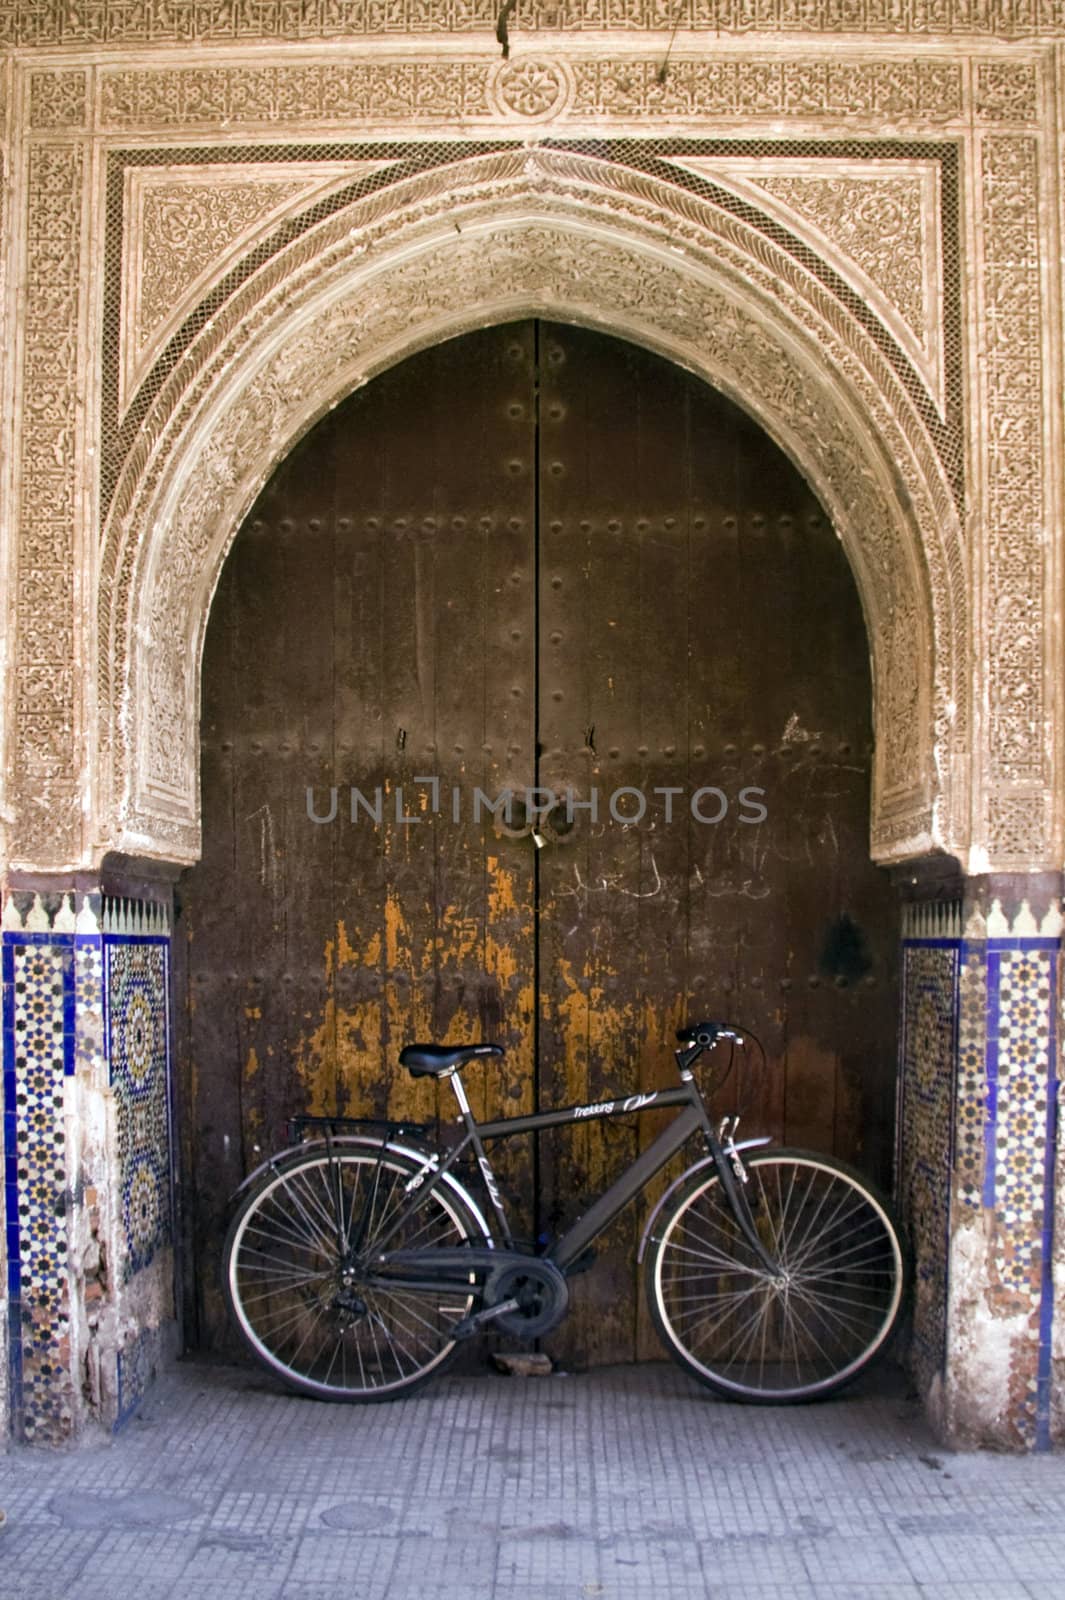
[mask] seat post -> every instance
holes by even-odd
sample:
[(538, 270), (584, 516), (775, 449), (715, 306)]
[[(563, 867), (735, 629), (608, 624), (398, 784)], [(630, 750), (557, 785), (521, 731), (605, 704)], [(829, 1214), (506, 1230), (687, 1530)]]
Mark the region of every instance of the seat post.
[(465, 1091), (458, 1068), (453, 1068), (449, 1074), (454, 1092), (464, 1121), (469, 1127), (471, 1119), (471, 1109)]

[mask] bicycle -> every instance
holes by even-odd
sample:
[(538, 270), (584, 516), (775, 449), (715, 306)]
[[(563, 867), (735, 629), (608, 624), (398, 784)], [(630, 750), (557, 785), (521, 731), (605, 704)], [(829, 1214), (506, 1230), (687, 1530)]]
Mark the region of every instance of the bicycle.
[[(593, 1241), (691, 1138), (701, 1134), (706, 1152), (666, 1188), (649, 1215), (638, 1250), (653, 1324), (671, 1358), (717, 1393), (747, 1402), (786, 1403), (824, 1397), (850, 1381), (886, 1349), (902, 1312), (907, 1280), (906, 1253), (889, 1205), (855, 1170), (817, 1153), (767, 1150), (768, 1136), (736, 1142), (737, 1118), (726, 1116), (716, 1133), (692, 1070), (699, 1056), (729, 1041), (731, 1062), (745, 1031), (708, 1020), (677, 1031), (679, 1087), (476, 1124), (459, 1073), (469, 1061), (502, 1056), (498, 1044), (407, 1046), (398, 1059), (413, 1075), (451, 1080), (463, 1133), (449, 1148), (431, 1146), (421, 1125), (307, 1117), (293, 1119), (296, 1142), (252, 1172), (241, 1187), (223, 1251), (224, 1293), (237, 1327), (254, 1356), (296, 1392), (335, 1401), (378, 1401), (409, 1393), (441, 1370), (461, 1342), (486, 1329), (533, 1341), (556, 1327), (568, 1311), (568, 1277), (587, 1266)], [(602, 1118), (643, 1113), (677, 1107), (678, 1115), (561, 1236), (536, 1253), (515, 1242), (484, 1142)], [(454, 1169), (469, 1151), (487, 1201), (487, 1214)]]

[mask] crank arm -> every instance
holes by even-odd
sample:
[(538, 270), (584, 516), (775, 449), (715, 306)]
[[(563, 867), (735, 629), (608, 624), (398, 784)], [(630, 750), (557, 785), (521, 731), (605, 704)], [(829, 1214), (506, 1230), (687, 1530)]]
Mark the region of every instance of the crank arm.
[(458, 1339), (467, 1338), (475, 1334), (498, 1317), (519, 1309), (520, 1303), (517, 1298), (512, 1298), (498, 1304), (467, 1316), (456, 1323), (451, 1331), (454, 1337)]

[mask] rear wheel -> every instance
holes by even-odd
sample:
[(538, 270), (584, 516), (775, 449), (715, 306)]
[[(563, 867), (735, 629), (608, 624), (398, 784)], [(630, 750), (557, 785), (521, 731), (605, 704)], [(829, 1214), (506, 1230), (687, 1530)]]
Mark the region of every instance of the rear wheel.
[(748, 1160), (745, 1192), (761, 1243), (781, 1269), (779, 1276), (770, 1273), (740, 1230), (712, 1165), (696, 1172), (658, 1224), (645, 1270), (651, 1317), (670, 1355), (703, 1383), (740, 1401), (784, 1403), (822, 1397), (850, 1381), (885, 1349), (901, 1313), (906, 1278), (904, 1249), (888, 1204), (856, 1172), (817, 1154), (782, 1151), (754, 1153)]
[[(389, 1399), (413, 1390), (444, 1366), (456, 1346), (451, 1330), (475, 1305), (477, 1277), (471, 1270), (468, 1291), (443, 1286), (434, 1292), (369, 1285), (352, 1266), (353, 1257), (368, 1257), (410, 1199), (408, 1183), (419, 1170), (418, 1162), (400, 1150), (336, 1146), (333, 1151), (307, 1150), (274, 1165), (241, 1204), (230, 1225), (223, 1256), (225, 1297), (237, 1327), (254, 1356), (292, 1388), (315, 1397), (352, 1402)], [(387, 1240), (391, 1250), (484, 1245), (485, 1235), (461, 1192), (442, 1182)]]

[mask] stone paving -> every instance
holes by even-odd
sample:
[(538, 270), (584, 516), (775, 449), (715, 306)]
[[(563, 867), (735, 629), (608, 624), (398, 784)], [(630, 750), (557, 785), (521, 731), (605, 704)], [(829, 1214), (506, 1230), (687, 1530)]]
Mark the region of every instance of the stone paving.
[(527, 1379), (488, 1374), (445, 1378), (408, 1401), (352, 1409), (291, 1397), (245, 1368), (185, 1362), (159, 1383), (118, 1438), (57, 1454), (17, 1449), (0, 1458), (0, 1596), (8, 1600), (364, 1600), (591, 1600), (700, 1600), (725, 1595), (751, 1600), (902, 1600), (911, 1597), (1065, 1600), (1065, 1456), (954, 1455), (935, 1445), (903, 1384), (882, 1370), (836, 1401), (800, 1408), (744, 1408), (719, 1401), (672, 1368), (654, 1365)]

